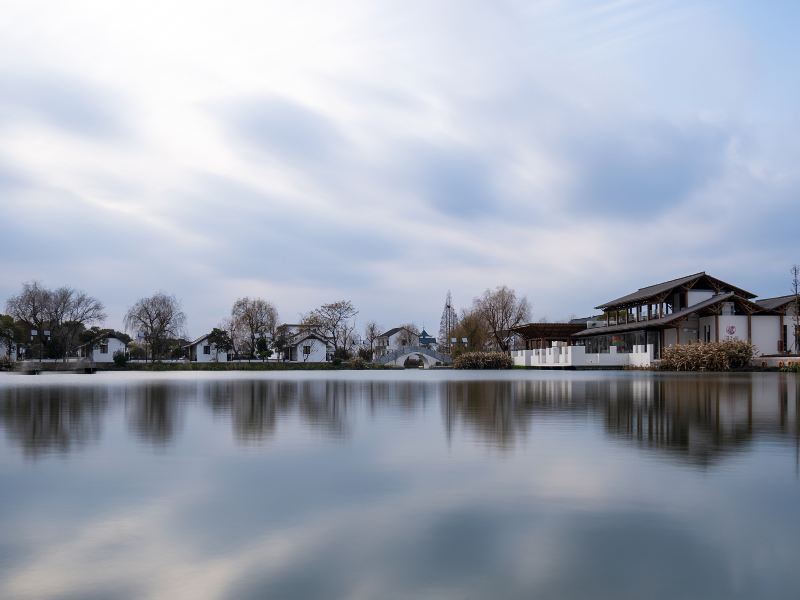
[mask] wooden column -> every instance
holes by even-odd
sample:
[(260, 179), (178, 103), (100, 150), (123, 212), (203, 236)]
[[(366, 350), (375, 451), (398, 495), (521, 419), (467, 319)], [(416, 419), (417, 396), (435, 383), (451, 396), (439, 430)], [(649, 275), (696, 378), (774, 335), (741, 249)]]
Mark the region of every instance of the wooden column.
[(785, 312), (781, 312), (780, 323), (779, 338), (781, 341), (782, 352), (787, 353), (788, 339), (784, 340), (785, 316)]
[(676, 327), (675, 325), (676, 331), (676, 345), (679, 345), (680, 343), (680, 323), (676, 323)]
[(718, 313), (714, 315), (715, 319), (715, 341), (719, 343), (719, 315)]
[(748, 342), (752, 344), (752, 313), (748, 311), (747, 320), (747, 326)]

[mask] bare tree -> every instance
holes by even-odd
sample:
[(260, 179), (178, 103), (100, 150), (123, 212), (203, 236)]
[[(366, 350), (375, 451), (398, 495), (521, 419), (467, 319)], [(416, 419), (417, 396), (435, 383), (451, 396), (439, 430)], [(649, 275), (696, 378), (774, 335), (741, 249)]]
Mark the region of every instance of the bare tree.
[(174, 295), (168, 295), (163, 292), (158, 292), (151, 296), (138, 300), (127, 312), (124, 319), (126, 329), (133, 333), (140, 332), (151, 351), (151, 360), (163, 356), (166, 349), (166, 342), (171, 338), (177, 338), (183, 335), (186, 317), (181, 308), (180, 303)]
[(303, 318), (303, 325), (311, 330), (315, 331), (330, 340), (334, 347), (334, 353), (347, 353), (351, 350), (355, 328), (354, 318), (358, 313), (350, 300), (341, 300), (329, 304), (325, 304), (311, 312)]
[(526, 297), (517, 298), (516, 291), (505, 286), (499, 286), (493, 291), (487, 289), (481, 297), (475, 299), (473, 304), (474, 310), (482, 316), (493, 339), (494, 344), (500, 351), (509, 351), (511, 328), (521, 324), (529, 319), (530, 307)]
[(800, 265), (796, 264), (791, 267), (792, 283), (792, 292), (795, 297), (794, 316), (794, 348), (795, 354), (800, 354)]
[(252, 357), (255, 353), (258, 339), (269, 334), (274, 334), (279, 314), (273, 304), (263, 299), (243, 297), (236, 300), (231, 311), (231, 317), (235, 324), (235, 328), (240, 328), (247, 336), (247, 351)]
[(51, 355), (65, 357), (74, 349), (82, 332), (91, 324), (101, 323), (106, 317), (103, 304), (98, 300), (79, 290), (66, 286), (51, 290), (34, 281), (30, 283), (25, 283), (20, 294), (10, 298), (7, 303), (7, 310), (11, 316), (37, 332), (38, 343), (44, 344), (45, 338), (44, 331), (50, 330)]
[(376, 338), (380, 336), (381, 328), (375, 321), (371, 321), (366, 324), (365, 331), (364, 340), (368, 346), (368, 350), (371, 352), (374, 352), (374, 346)]
[(407, 345), (411, 346), (415, 346), (419, 344), (419, 340), (420, 330), (416, 324), (412, 323), (407, 323), (400, 326), (401, 328), (406, 330), (408, 334), (409, 338), (407, 341)]

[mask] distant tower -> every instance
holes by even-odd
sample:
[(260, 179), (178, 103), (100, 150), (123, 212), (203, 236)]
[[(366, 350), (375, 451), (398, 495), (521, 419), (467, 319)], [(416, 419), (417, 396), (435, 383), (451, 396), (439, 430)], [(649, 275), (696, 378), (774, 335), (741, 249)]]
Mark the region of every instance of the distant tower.
[(457, 316), (452, 304), (452, 298), (450, 290), (448, 290), (440, 323), (438, 346), (439, 351), (449, 355), (451, 352), (451, 334), (457, 325)]

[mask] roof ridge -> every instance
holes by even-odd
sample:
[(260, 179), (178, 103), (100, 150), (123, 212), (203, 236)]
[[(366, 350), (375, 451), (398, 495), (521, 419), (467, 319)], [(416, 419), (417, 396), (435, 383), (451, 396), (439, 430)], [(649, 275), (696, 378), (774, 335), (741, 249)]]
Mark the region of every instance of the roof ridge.
[(641, 291), (653, 287), (667, 284), (684, 279), (706, 275), (706, 271), (702, 271), (697, 273), (674, 278), (666, 281), (656, 283), (641, 287), (636, 291)]

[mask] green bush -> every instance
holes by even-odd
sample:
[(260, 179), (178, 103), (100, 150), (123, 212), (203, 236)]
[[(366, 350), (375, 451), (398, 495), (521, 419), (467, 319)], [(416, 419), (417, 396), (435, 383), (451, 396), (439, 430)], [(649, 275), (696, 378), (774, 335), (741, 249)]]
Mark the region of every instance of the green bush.
[(513, 368), (513, 361), (508, 354), (501, 352), (465, 352), (456, 357), (452, 366), (457, 369), (509, 369)]
[(128, 356), (122, 351), (116, 351), (113, 355), (113, 361), (116, 366), (121, 367), (126, 367), (128, 360)]
[(365, 369), (367, 364), (365, 360), (361, 356), (357, 356), (350, 359), (344, 363), (345, 367), (349, 369)]
[(661, 368), (668, 370), (681, 371), (726, 371), (746, 367), (755, 355), (754, 346), (749, 342), (738, 340), (726, 340), (719, 342), (698, 343), (683, 344), (672, 346), (663, 350), (661, 364)]

